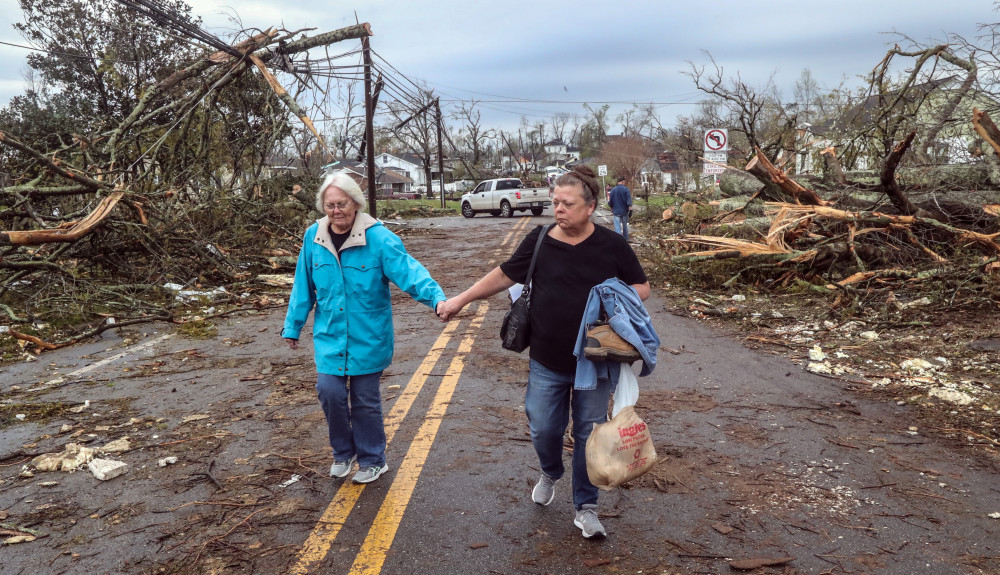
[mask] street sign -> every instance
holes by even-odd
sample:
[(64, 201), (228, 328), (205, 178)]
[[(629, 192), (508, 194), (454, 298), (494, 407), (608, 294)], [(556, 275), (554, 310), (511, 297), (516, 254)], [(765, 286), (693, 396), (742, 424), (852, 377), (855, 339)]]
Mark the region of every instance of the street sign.
[(710, 129), (705, 131), (704, 142), (704, 152), (719, 152), (728, 151), (728, 129)]
[(606, 176), (607, 174), (607, 166), (605, 165), (599, 165), (598, 168), (598, 176)]
[[(724, 173), (728, 158), (728, 152), (705, 152), (704, 154), (703, 171), (703, 175), (716, 175)], [(710, 162), (715, 162), (714, 164)]]

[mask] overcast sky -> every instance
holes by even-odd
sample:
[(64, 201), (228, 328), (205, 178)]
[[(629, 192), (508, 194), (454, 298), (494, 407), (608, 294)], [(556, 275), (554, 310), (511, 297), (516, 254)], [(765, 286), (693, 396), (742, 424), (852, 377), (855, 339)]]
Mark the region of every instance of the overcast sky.
[[(372, 24), (372, 48), (400, 72), (427, 83), (446, 101), (481, 99), (485, 119), (495, 127), (516, 127), (523, 115), (533, 120), (560, 113), (583, 114), (582, 102), (614, 102), (613, 113), (628, 107), (627, 102), (658, 103), (663, 124), (671, 125), (678, 114), (690, 114), (699, 94), (683, 71), (691, 69), (686, 62), (705, 63), (707, 50), (727, 72), (739, 72), (746, 81), (762, 85), (772, 73), (788, 99), (802, 70), (808, 68), (823, 88), (858, 84), (856, 77), (872, 70), (901, 33), (926, 43), (941, 41), (951, 32), (975, 39), (979, 24), (1000, 21), (992, 0), (842, 0), (835, 2), (788, 0), (686, 2), (656, 1), (575, 2), (448, 0), (429, 2), (366, 0), (355, 4), (333, 1), (188, 0), (209, 31), (226, 38), (238, 27), (232, 21), (237, 11), (243, 27), (332, 30), (360, 21)], [(23, 90), (26, 49), (0, 45), (0, 106)], [(22, 17), (16, 0), (0, 0), (0, 41), (25, 44), (11, 26)]]

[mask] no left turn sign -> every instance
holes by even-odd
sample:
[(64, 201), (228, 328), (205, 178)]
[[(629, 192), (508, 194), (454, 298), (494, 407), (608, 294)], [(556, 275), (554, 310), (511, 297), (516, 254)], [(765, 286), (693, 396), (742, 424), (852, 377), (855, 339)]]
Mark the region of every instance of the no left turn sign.
[(728, 151), (728, 133), (727, 129), (710, 129), (705, 131), (704, 142), (704, 151), (709, 152)]

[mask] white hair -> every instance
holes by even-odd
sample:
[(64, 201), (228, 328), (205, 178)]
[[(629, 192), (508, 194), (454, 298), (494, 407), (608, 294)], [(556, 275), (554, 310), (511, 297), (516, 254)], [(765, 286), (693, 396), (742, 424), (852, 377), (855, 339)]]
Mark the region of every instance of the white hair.
[(346, 170), (341, 170), (330, 174), (326, 176), (317, 191), (316, 198), (316, 208), (319, 212), (324, 213), (324, 194), (327, 188), (332, 186), (337, 188), (344, 192), (358, 207), (358, 211), (364, 211), (366, 199), (361, 189), (355, 180), (348, 174)]

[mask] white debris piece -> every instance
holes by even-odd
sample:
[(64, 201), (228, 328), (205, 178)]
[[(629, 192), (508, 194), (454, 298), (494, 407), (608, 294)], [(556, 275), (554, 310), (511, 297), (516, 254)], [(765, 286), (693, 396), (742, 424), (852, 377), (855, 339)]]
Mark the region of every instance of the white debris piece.
[(164, 467), (177, 463), (178, 458), (173, 456), (162, 458), (162, 459), (158, 460), (158, 467)]
[(186, 416), (181, 420), (181, 424), (187, 423), (189, 422), (207, 419), (210, 417), (208, 414), (195, 414), (193, 415)]
[(859, 333), (859, 337), (871, 341), (875, 340), (879, 337), (877, 333), (873, 331), (866, 331)]
[(109, 442), (98, 450), (105, 453), (121, 453), (129, 451), (132, 449), (128, 436)]
[(928, 393), (929, 397), (934, 397), (959, 405), (968, 405), (974, 402), (974, 398), (968, 394), (957, 390), (938, 388), (930, 389)]
[(105, 459), (94, 459), (88, 464), (88, 468), (97, 479), (104, 481), (109, 480), (124, 474), (128, 469), (128, 465), (124, 462)]
[(20, 421), (24, 421), (26, 418), (26, 414), (16, 414), (14, 418)]
[(278, 486), (282, 487), (287, 487), (297, 482), (301, 479), (301, 475), (293, 474), (290, 479), (283, 482)]
[(901, 307), (906, 308), (917, 307), (929, 305), (932, 303), (931, 299), (927, 297), (923, 297), (905, 304)]
[(1000, 519), (1000, 512), (989, 513), (989, 517), (995, 519)]
[(94, 455), (94, 450), (75, 443), (68, 443), (65, 447), (63, 452), (59, 453), (51, 453), (40, 455), (35, 458), (31, 461), (31, 465), (35, 467), (40, 471), (73, 471), (93, 459)]
[(806, 366), (807, 371), (817, 374), (826, 375), (832, 375), (833, 371), (829, 363), (827, 362), (820, 363), (818, 362), (811, 362)]
[(814, 347), (809, 350), (808, 355), (809, 359), (815, 362), (820, 362), (824, 361), (828, 357), (826, 353), (824, 353), (819, 345), (815, 345)]
[(90, 407), (90, 400), (85, 400), (84, 404), (69, 409), (70, 412), (75, 413), (80, 413)]
[(742, 302), (747, 300), (746, 296), (741, 294), (736, 294), (731, 297), (732, 302)]
[(911, 358), (902, 362), (900, 366), (904, 371), (917, 373), (932, 370), (936, 367), (928, 361), (918, 358)]

